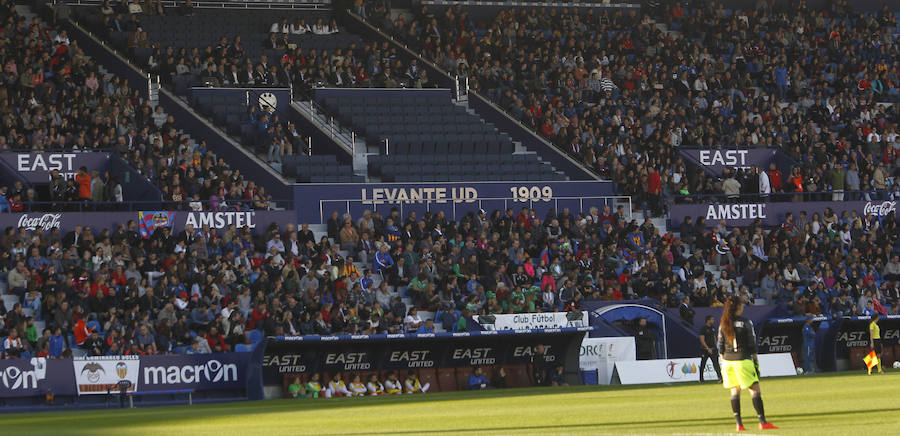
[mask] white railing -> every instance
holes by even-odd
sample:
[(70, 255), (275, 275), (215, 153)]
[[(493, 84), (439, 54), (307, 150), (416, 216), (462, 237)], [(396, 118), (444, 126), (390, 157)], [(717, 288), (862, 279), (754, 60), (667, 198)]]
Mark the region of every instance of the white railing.
[(518, 208), (525, 207), (532, 209), (541, 206), (551, 206), (559, 213), (560, 207), (574, 209), (571, 213), (588, 212), (591, 207), (596, 207), (601, 210), (603, 205), (609, 205), (613, 212), (618, 203), (625, 203), (629, 221), (633, 219), (632, 208), (632, 201), (630, 196), (581, 196), (579, 197), (554, 197), (548, 200), (526, 200), (496, 197), (490, 198), (479, 198), (467, 201), (437, 200), (431, 200), (392, 202), (355, 199), (328, 199), (319, 201), (320, 222), (325, 223), (331, 212), (336, 210), (342, 216), (346, 213), (356, 216), (361, 216), (361, 211), (366, 209), (381, 212), (384, 217), (388, 216), (392, 208), (398, 208), (401, 217), (406, 217), (406, 211), (411, 209), (422, 210), (423, 204), (426, 211), (444, 210), (449, 221), (458, 221), (469, 212), (485, 209), (489, 214), (503, 202), (503, 210), (512, 208), (518, 213)]

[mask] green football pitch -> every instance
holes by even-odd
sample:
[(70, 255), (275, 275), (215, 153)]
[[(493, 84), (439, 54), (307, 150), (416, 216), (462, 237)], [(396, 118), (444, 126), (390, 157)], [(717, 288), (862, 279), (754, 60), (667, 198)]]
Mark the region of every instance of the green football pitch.
[[(735, 431), (727, 392), (715, 383), (670, 385), (598, 387), (589, 386), (440, 393), (410, 396), (303, 400), (275, 400), (208, 405), (21, 414), (0, 414), (0, 435), (28, 434), (141, 435), (171, 436), (190, 435), (287, 435), (306, 434), (327, 435), (386, 434), (578, 434), (725, 434)], [(766, 433), (819, 435), (896, 434), (900, 428), (900, 371), (890, 369), (887, 375), (869, 375), (850, 373), (764, 379), (762, 385), (767, 417), (782, 429)], [(742, 397), (742, 410), (749, 433), (756, 433), (756, 416), (746, 392)]]

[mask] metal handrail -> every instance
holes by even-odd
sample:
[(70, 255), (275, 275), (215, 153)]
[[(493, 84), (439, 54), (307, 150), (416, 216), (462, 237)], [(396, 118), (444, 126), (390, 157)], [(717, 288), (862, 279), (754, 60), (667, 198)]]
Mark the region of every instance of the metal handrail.
[[(321, 0), (316, 2), (270, 1), (249, 1), (245, 0), (223, 1), (215, 1), (199, 0), (191, 3), (193, 3), (193, 7), (200, 9), (258, 9), (262, 10), (269, 9), (321, 10), (331, 8), (331, 0)], [(75, 6), (103, 6), (104, 0), (71, 0), (66, 3)], [(176, 8), (185, 4), (185, 1), (177, 0), (160, 0), (164, 8)]]
[[(512, 198), (498, 197), (478, 198), (471, 202), (455, 202), (444, 199), (440, 200), (419, 200), (395, 203), (387, 202), (368, 202), (358, 199), (335, 199), (319, 200), (320, 222), (324, 222), (327, 218), (325, 214), (325, 204), (344, 204), (345, 212), (350, 213), (350, 205), (364, 205), (368, 207), (377, 209), (377, 206), (392, 207), (398, 207), (401, 216), (405, 216), (404, 206), (424, 205), (428, 211), (431, 207), (452, 203), (451, 215), (448, 219), (456, 221), (463, 216), (457, 214), (465, 206), (470, 206), (466, 211), (484, 209), (484, 202), (504, 201), (504, 209), (514, 206), (527, 206), (531, 210), (536, 204), (547, 203), (552, 203), (555, 210), (559, 211), (559, 201), (579, 201), (579, 212), (585, 212), (583, 200), (602, 200), (611, 206), (621, 202), (628, 203), (627, 211), (629, 221), (633, 219), (632, 202), (631, 196), (621, 195), (617, 196), (562, 196), (549, 198), (545, 200), (531, 199), (516, 200)], [(331, 210), (339, 210), (335, 207), (332, 207)]]
[[(188, 199), (179, 201), (167, 200), (128, 200), (121, 202), (65, 201), (22, 201), (23, 211), (5, 211), (0, 213), (18, 213), (41, 212), (47, 213), (82, 212), (136, 211), (159, 210), (174, 210), (189, 211), (193, 209), (188, 204), (196, 202)], [(209, 200), (202, 200), (198, 201), (203, 207), (203, 211), (262, 210), (252, 208), (252, 204), (260, 200), (230, 200), (224, 199), (215, 201)], [(293, 199), (262, 200), (273, 204), (284, 205), (288, 209), (293, 209)], [(206, 207), (213, 204), (219, 205), (216, 210)]]

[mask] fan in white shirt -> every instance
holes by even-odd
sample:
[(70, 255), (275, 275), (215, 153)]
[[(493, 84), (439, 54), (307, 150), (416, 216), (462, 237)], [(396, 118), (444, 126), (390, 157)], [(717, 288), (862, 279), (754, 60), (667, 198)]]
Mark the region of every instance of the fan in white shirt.
[(290, 32), (291, 28), (286, 18), (284, 18), (279, 22), (273, 23), (270, 27), (269, 33), (283, 33), (285, 34)]
[(311, 33), (312, 31), (309, 25), (304, 22), (306, 21), (302, 19), (298, 19), (291, 27), (291, 33), (301, 35), (307, 33)]
[(423, 324), (423, 320), (419, 317), (417, 309), (414, 307), (409, 310), (408, 314), (404, 320), (404, 324), (406, 327), (407, 332), (414, 332)]

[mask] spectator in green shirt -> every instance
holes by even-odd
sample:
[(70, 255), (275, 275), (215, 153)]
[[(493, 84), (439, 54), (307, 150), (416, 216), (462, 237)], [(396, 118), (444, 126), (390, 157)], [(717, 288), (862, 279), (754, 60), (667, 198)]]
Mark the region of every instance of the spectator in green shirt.
[(293, 382), (288, 386), (288, 390), (289, 394), (292, 398), (308, 398), (307, 391), (301, 382), (299, 377), (295, 377)]
[(840, 163), (835, 163), (832, 168), (828, 173), (828, 180), (832, 188), (832, 201), (843, 201), (845, 181), (845, 172)]
[(455, 331), (459, 332), (463, 332), (467, 330), (466, 325), (466, 321), (467, 317), (472, 317), (471, 313), (468, 309), (464, 309), (461, 311), (461, 315), (457, 322), (456, 326)]
[(25, 336), (27, 341), (33, 346), (35, 345), (38, 339), (38, 333), (36, 327), (34, 323), (34, 317), (27, 317), (26, 321), (26, 325)]
[(324, 392), (323, 386), (320, 381), (320, 377), (318, 373), (311, 374), (310, 380), (304, 385), (307, 395), (311, 395), (313, 399), (314, 398), (319, 398), (320, 394)]

